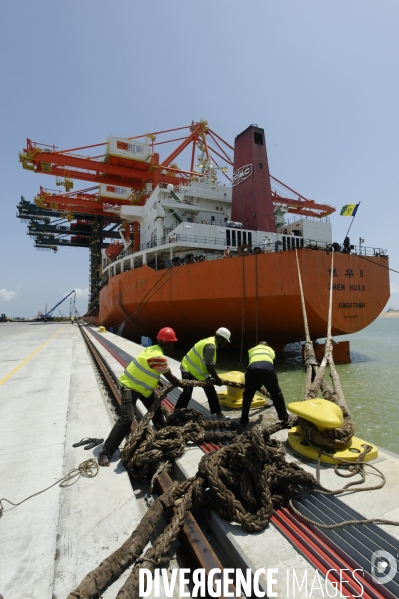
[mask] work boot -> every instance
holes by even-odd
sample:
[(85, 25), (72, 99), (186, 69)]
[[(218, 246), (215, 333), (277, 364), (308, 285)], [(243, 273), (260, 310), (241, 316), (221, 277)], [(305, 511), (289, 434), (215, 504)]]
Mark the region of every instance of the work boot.
[(236, 430), (237, 434), (241, 434), (247, 429), (249, 422), (248, 420), (246, 423), (244, 423), (240, 421)]
[(292, 427), (293, 419), (289, 416), (288, 418), (280, 422), (284, 427), (290, 429)]
[(100, 451), (100, 453), (98, 456), (98, 462), (99, 466), (101, 466), (105, 467), (110, 466), (109, 458), (108, 457), (105, 453), (101, 453)]
[(222, 420), (227, 418), (226, 417), (225, 414), (221, 411), (215, 414), (215, 415), (218, 420)]

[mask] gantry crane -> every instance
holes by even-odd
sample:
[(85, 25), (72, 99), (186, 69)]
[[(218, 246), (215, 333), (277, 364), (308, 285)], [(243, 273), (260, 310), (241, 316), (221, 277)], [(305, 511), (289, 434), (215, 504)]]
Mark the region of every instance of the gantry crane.
[[(22, 214), (29, 212), (29, 219), (39, 210), (42, 218), (64, 217), (68, 221), (85, 219), (90, 225), (90, 235), (77, 234), (65, 243), (42, 225), (32, 222), (32, 234), (36, 234), (36, 246), (56, 249), (57, 245), (77, 245), (90, 247), (90, 306), (95, 308), (101, 281), (101, 250), (104, 246), (104, 236), (125, 225), (124, 237), (131, 240), (133, 249), (139, 250), (139, 224), (122, 223), (120, 216), (120, 206), (134, 204), (143, 205), (157, 185), (186, 185), (194, 178), (199, 180), (207, 174), (200, 171), (206, 163), (212, 162), (231, 183), (234, 148), (209, 127), (207, 121), (202, 120), (187, 126), (125, 138), (110, 137), (107, 142), (61, 150), (55, 146), (27, 140), (26, 147), (19, 155), (23, 168), (39, 173), (55, 176), (57, 185), (65, 187), (65, 192), (55, 191), (41, 187), (32, 204), (25, 202), (19, 208)], [(330, 215), (336, 209), (326, 204), (320, 204), (306, 198), (271, 176), (272, 198), (276, 210), (283, 208), (289, 213), (320, 218)], [(78, 191), (73, 191), (74, 180), (83, 180), (97, 185)], [(190, 166), (185, 170), (178, 167), (174, 160), (183, 155)], [(168, 144), (174, 144), (174, 148), (161, 161), (160, 152)], [(170, 139), (170, 134), (181, 131), (183, 136)], [(201, 156), (196, 156), (198, 150)]]
[[(101, 204), (117, 203), (115, 199), (101, 197), (99, 188), (92, 188), (70, 193), (75, 179), (125, 188), (135, 192), (128, 200), (119, 199), (119, 204), (128, 203), (144, 204), (152, 190), (159, 184), (187, 184), (193, 176), (200, 179), (203, 175), (196, 167), (195, 152), (198, 148), (202, 155), (202, 162), (210, 160), (231, 180), (226, 171), (234, 165), (231, 153), (235, 149), (207, 126), (206, 120), (186, 126), (122, 139), (111, 138), (106, 142), (59, 151), (57, 147), (27, 140), (26, 148), (19, 155), (23, 168), (39, 173), (54, 175), (58, 178), (57, 184), (64, 185), (66, 192), (56, 199), (53, 194), (47, 194), (43, 187), (36, 199), (51, 204), (65, 200), (64, 205), (90, 206), (91, 213), (101, 213)], [(289, 213), (320, 217), (328, 216), (336, 210), (332, 206), (317, 203), (304, 197), (271, 175), (274, 203), (279, 206), (284, 206)], [(133, 151), (131, 157), (128, 153), (128, 145), (134, 146), (136, 140), (143, 140), (148, 142), (146, 146), (151, 149), (146, 160), (140, 159)], [(181, 170), (173, 161), (191, 145), (190, 170)], [(160, 162), (160, 155), (155, 151), (159, 145), (180, 142), (178, 146)], [(169, 133), (188, 129), (188, 134), (182, 137), (157, 141), (158, 136), (163, 136)], [(105, 152), (94, 157), (81, 153), (95, 150), (100, 147), (105, 147)], [(111, 145), (113, 139), (120, 145), (119, 154)], [(221, 158), (225, 166), (218, 165)]]
[(119, 217), (112, 215), (104, 215), (92, 214), (85, 208), (78, 212), (65, 212), (61, 204), (61, 210), (57, 210), (54, 203), (50, 208), (45, 205), (29, 202), (22, 197), (18, 207), (18, 218), (29, 222), (27, 234), (35, 238), (35, 247), (39, 249), (46, 249), (56, 252), (59, 246), (70, 247), (85, 247), (90, 249), (90, 275), (89, 306), (95, 306), (98, 299), (98, 295), (101, 283), (101, 253), (106, 246), (105, 239), (115, 240), (120, 238), (119, 230), (116, 229), (122, 224)]

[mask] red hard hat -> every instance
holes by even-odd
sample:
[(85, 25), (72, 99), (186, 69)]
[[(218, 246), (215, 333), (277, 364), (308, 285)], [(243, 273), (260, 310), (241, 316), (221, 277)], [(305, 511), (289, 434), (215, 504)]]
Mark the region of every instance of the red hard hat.
[(164, 327), (158, 332), (157, 339), (159, 341), (167, 342), (171, 343), (177, 341), (176, 335), (173, 329), (169, 327)]

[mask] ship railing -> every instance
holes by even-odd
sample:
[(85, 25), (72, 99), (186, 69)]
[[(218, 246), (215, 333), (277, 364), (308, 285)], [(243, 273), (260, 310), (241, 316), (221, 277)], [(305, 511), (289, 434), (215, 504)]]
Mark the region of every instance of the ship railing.
[[(275, 242), (271, 242), (258, 244), (254, 243), (250, 244), (252, 250), (258, 248), (258, 251), (268, 253), (273, 252), (286, 251), (303, 248), (328, 251), (333, 248), (335, 252), (377, 257), (382, 256), (387, 256), (387, 250), (380, 248), (368, 247), (363, 245), (359, 246), (350, 245), (350, 248), (346, 248), (341, 244), (315, 240), (307, 240), (300, 236), (284, 235), (279, 235), (279, 237)], [(194, 235), (173, 234), (172, 230), (163, 237), (154, 239), (141, 245), (138, 251), (145, 251), (161, 247), (173, 243), (181, 244), (186, 247), (193, 244), (216, 249), (226, 247), (226, 240), (222, 238)], [(130, 248), (125, 250), (116, 258), (114, 262), (136, 253)], [(233, 253), (238, 248), (240, 244), (234, 243), (232, 239), (229, 245)]]
[(179, 222), (179, 221), (175, 220), (169, 227), (164, 228), (164, 236), (166, 236), (170, 235), (171, 232), (178, 226)]
[[(376, 257), (388, 257), (387, 250), (380, 248), (370, 247), (362, 245), (357, 246), (353, 245), (350, 245), (346, 247), (342, 244), (316, 241), (310, 240), (304, 240), (302, 247), (310, 249), (329, 251), (332, 249), (337, 253), (344, 253), (354, 255)], [(287, 237), (287, 247), (284, 249), (296, 249), (288, 246), (289, 237)]]
[[(181, 217), (181, 222), (184, 222), (188, 224), (192, 223), (197, 224), (208, 224), (218, 226), (226, 226), (226, 222), (228, 219), (228, 217), (217, 218), (213, 216), (201, 218), (197, 217)], [(170, 226), (164, 229), (165, 236), (170, 235), (171, 233), (180, 223), (179, 221), (175, 220)]]
[(300, 222), (302, 220), (311, 220), (319, 222), (330, 222), (330, 217), (320, 217), (308, 215), (302, 215), (300, 216), (293, 216), (284, 221), (284, 224), (279, 228), (283, 228), (287, 225), (292, 224), (296, 222)]
[(217, 246), (226, 247), (226, 240), (220, 238), (195, 235), (189, 235), (177, 234), (172, 231), (169, 234), (161, 238), (154, 239), (141, 245), (140, 248), (141, 251), (151, 249), (172, 243), (185, 244), (189, 245), (192, 244), (199, 244), (205, 246)]
[[(389, 257), (386, 249), (370, 247), (360, 245), (358, 246), (351, 246), (351, 249), (349, 253), (358, 255), (362, 256), (385, 257)], [(347, 251), (343, 253), (348, 253)]]
[[(387, 256), (387, 250), (371, 247), (350, 245), (350, 251), (340, 244), (314, 240), (307, 240), (300, 236), (282, 235), (274, 242), (255, 244), (257, 243), (248, 244), (255, 253), (287, 251), (304, 248), (327, 251), (334, 249), (335, 252), (377, 257), (380, 256)], [(201, 246), (218, 248), (227, 246), (225, 239), (194, 235), (172, 234), (168, 237), (164, 237), (152, 241), (142, 245), (141, 249), (145, 250), (162, 246), (170, 243), (185, 244), (183, 245), (197, 244)], [(239, 245), (231, 240), (230, 247), (233, 252), (238, 249)]]
[[(179, 234), (173, 235), (174, 252), (180, 252), (170, 260), (169, 253), (171, 240), (163, 237), (141, 245), (140, 250), (136, 252), (130, 249), (124, 252), (111, 264), (103, 269), (103, 275), (112, 277), (133, 268), (138, 268), (144, 264), (143, 253), (147, 253), (146, 262), (149, 267), (159, 270), (192, 262), (222, 259), (226, 243), (224, 239), (201, 236), (190, 236)], [(336, 253), (348, 253), (354, 255), (376, 257), (388, 257), (386, 249), (352, 245), (347, 248), (340, 244), (304, 239), (298, 236), (281, 236), (274, 242), (255, 244), (248, 248), (250, 244), (243, 246), (249, 249), (248, 253), (271, 253), (289, 251), (297, 249), (307, 249), (330, 252), (333, 248)], [(243, 255), (238, 250), (237, 245), (230, 244), (232, 258)], [(183, 257), (179, 255), (183, 252), (188, 252)]]

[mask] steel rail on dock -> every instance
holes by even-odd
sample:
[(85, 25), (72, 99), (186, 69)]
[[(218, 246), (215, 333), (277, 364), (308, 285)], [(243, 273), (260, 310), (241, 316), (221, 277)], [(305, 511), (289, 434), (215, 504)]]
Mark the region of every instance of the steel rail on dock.
[[(387, 533), (374, 525), (362, 526), (364, 531), (362, 540), (356, 539), (357, 551), (358, 555), (356, 561), (348, 555), (348, 548), (352, 545), (346, 541), (347, 534), (341, 529), (336, 528), (334, 538), (314, 526), (307, 523), (287, 508), (281, 508), (273, 512), (271, 522), (308, 561), (334, 584), (345, 585), (343, 590), (348, 598), (363, 597), (367, 599), (397, 599), (399, 595), (399, 583), (394, 579), (387, 585), (382, 585), (375, 582), (370, 574), (364, 567), (375, 549), (375, 529), (379, 530), (378, 539), (378, 549), (392, 550), (392, 543), (395, 539)], [(296, 501), (296, 508), (307, 516), (322, 523), (331, 523), (342, 520), (342, 505), (347, 510), (351, 510), (335, 498), (336, 507), (323, 504), (323, 516), (316, 516), (313, 509), (306, 502)], [(91, 334), (125, 369), (132, 357), (110, 341), (106, 341), (91, 328), (87, 328)], [(176, 400), (172, 397), (176, 390), (172, 390), (168, 397), (163, 400), (163, 404), (173, 412)], [(354, 578), (345, 573), (342, 574), (342, 581), (340, 581), (341, 572), (352, 571), (357, 568), (363, 570), (363, 576), (358, 576), (361, 580), (361, 584)], [(206, 454), (221, 447), (212, 443), (203, 443), (199, 446)], [(361, 515), (352, 510), (352, 519), (362, 519)], [(353, 525), (347, 528), (351, 534), (356, 534), (356, 529)], [(84, 337), (88, 339), (88, 334), (81, 328)], [(171, 485), (172, 481), (167, 473), (161, 473), (169, 479)], [(202, 413), (210, 417), (204, 408)], [(212, 566), (223, 569), (220, 564)], [(206, 568), (202, 562), (198, 567)], [(161, 489), (166, 490), (167, 486), (162, 485)], [(240, 568), (242, 563), (234, 566)], [(96, 355), (101, 356), (96, 349)], [(98, 359), (104, 360), (102, 356)]]
[[(190, 511), (183, 527), (178, 536), (180, 543), (188, 552), (196, 567), (204, 569), (207, 575), (213, 569), (219, 569), (222, 573), (224, 568), (204, 534), (200, 526)], [(120, 407), (121, 404), (121, 395), (119, 389), (107, 368), (103, 358), (89, 337), (83, 326), (79, 325), (80, 330), (90, 352), (96, 364), (104, 377), (113, 398)], [(156, 482), (156, 486), (160, 494), (166, 492), (174, 482), (167, 472), (163, 471), (157, 477)], [(120, 356), (105, 344), (103, 344), (113, 356), (126, 368), (127, 364)], [(235, 594), (235, 588), (230, 584), (229, 592)], [(224, 599), (223, 592), (219, 599)]]

